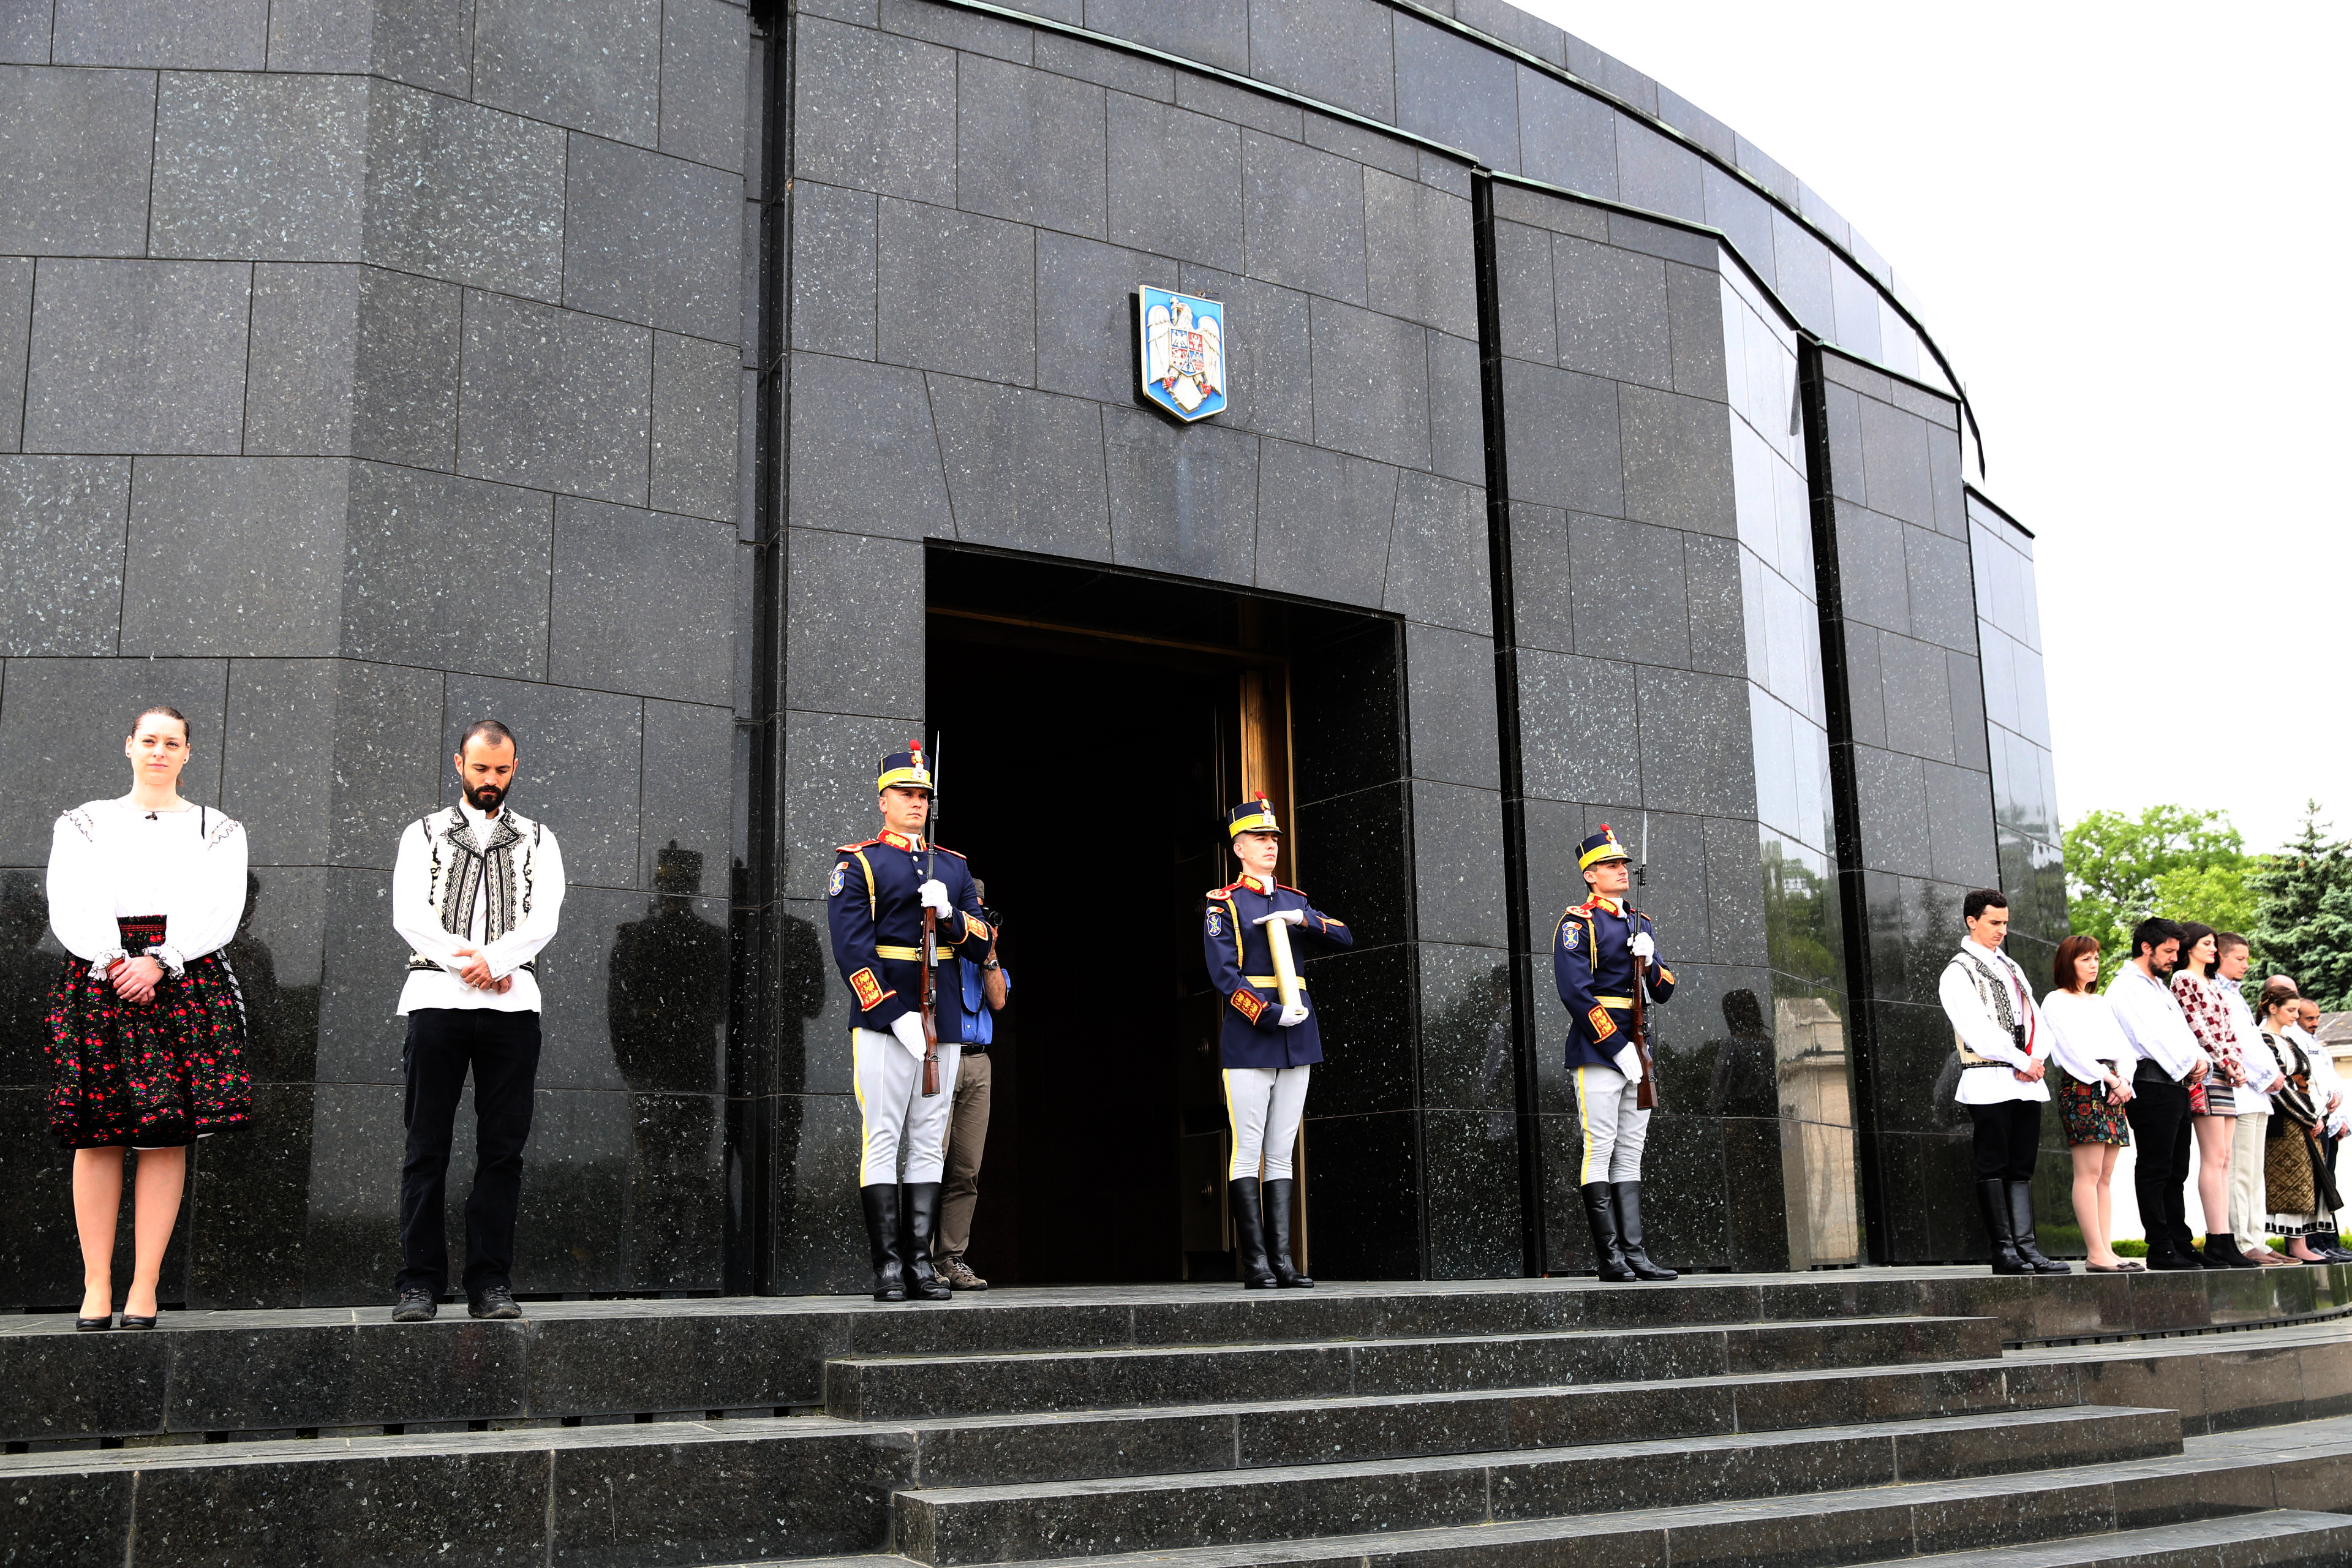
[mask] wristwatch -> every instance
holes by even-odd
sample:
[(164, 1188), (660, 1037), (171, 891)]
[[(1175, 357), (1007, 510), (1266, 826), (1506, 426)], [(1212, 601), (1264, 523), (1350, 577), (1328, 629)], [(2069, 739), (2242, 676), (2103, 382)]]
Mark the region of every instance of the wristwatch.
[(1001, 962), (993, 958), (982, 961), (980, 966), (984, 970), (992, 971), (1001, 969)]

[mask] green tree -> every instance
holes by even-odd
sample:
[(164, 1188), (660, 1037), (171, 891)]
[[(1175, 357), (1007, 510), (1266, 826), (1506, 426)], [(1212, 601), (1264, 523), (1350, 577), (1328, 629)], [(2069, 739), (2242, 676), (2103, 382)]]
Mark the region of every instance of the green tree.
[(2246, 931), (2256, 920), (2255, 897), (2248, 880), (2256, 862), (2244, 852), (2242, 837), (2221, 810), (2200, 811), (2170, 804), (2150, 806), (2135, 817), (2115, 811), (2093, 811), (2064, 829), (2062, 839), (2070, 889), (2070, 930), (2100, 941), (2102, 984), (2131, 955), (2130, 931), (2139, 921), (2152, 914), (2200, 921), (2219, 929)]
[(2258, 908), (2248, 934), (2254, 940), (2258, 965), (2253, 979), (2282, 973), (2294, 977), (2305, 994), (2332, 1012), (2352, 1005), (2352, 844), (2326, 837), (2316, 801), (2307, 803), (2299, 835), (2277, 854), (2264, 858), (2250, 879)]

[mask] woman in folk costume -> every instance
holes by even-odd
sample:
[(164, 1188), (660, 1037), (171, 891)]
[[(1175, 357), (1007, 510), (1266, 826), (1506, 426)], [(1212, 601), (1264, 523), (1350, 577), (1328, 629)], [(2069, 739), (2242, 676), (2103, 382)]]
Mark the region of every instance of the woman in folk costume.
[(2314, 1094), (2315, 1068), (2297, 1030), (2301, 998), (2291, 982), (2273, 978), (2260, 994), (2261, 1034), (2284, 1079), (2271, 1094), (2275, 1115), (2264, 1150), (2265, 1229), (2286, 1241), (2285, 1257), (2301, 1263), (2326, 1263), (2307, 1238), (2331, 1232), (2339, 1199), (2323, 1142), (2326, 1106)]
[(236, 979), (222, 951), (238, 928), (246, 897), (247, 844), (238, 822), (181, 798), (175, 784), (192, 752), (187, 720), (174, 709), (156, 706), (139, 714), (124, 747), (133, 773), (129, 795), (85, 803), (57, 818), (47, 879), (51, 926), (68, 955), (49, 997), (50, 1132), (74, 1153), (73, 1191), (86, 1281), (76, 1327), (88, 1331), (112, 1326), (111, 1268), (126, 1149), (136, 1149), (134, 1272), (121, 1316), (124, 1329), (152, 1329), (162, 1260), (180, 1208), (188, 1147), (198, 1139), (249, 1121), (251, 1092), (244, 1055), (245, 1015)]
[(1280, 922), (1286, 938), (1303, 931), (1339, 948), (1353, 945), (1346, 924), (1314, 909), (1301, 891), (1275, 881), (1283, 830), (1262, 793), (1229, 813), (1228, 836), (1243, 873), (1235, 881), (1207, 893), (1203, 950), (1212, 984), (1226, 999), (1220, 1041), (1221, 1065), (1233, 1135), (1228, 1192), (1243, 1285), (1247, 1289), (1308, 1288), (1315, 1282), (1296, 1268), (1292, 1247), (1293, 1153), (1312, 1065), (1322, 1059), (1318, 1022), (1301, 977), (1290, 1000), (1284, 999), (1269, 928)]

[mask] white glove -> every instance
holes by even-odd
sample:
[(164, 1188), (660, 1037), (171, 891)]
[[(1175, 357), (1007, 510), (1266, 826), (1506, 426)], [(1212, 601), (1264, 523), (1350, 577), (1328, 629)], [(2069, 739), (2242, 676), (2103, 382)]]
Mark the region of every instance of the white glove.
[(922, 907), (934, 911), (941, 918), (949, 917), (952, 911), (947, 890), (942, 883), (935, 879), (924, 881), (919, 889), (919, 897)]
[(1255, 920), (1253, 923), (1261, 927), (1276, 921), (1295, 927), (1304, 924), (1304, 910), (1291, 909), (1276, 910)]
[(1656, 950), (1654, 940), (1649, 931), (1642, 931), (1633, 934), (1629, 941), (1629, 947), (1636, 958), (1645, 963), (1654, 957)]
[(928, 1044), (925, 1037), (920, 1012), (909, 1011), (899, 1016), (890, 1026), (890, 1032), (904, 1047), (919, 1059), (924, 1058), (928, 1052)]
[(1304, 1002), (1290, 1004), (1284, 1007), (1277, 1020), (1280, 1026), (1292, 1027), (1303, 1022), (1309, 1016), (1309, 1009)]

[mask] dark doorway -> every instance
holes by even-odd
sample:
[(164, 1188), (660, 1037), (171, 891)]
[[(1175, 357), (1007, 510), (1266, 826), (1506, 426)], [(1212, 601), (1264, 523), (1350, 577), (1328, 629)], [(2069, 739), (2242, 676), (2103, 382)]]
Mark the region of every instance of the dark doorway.
[(940, 738), (942, 843), (966, 855), (1005, 923), (1001, 951), (1013, 985), (992, 1047), (992, 1111), (969, 1259), (983, 1276), (1009, 1284), (1233, 1278), (1223, 1208), (1224, 1110), (1215, 1048), (1219, 998), (1209, 989), (1201, 947), (1202, 895), (1231, 879), (1223, 822), (1232, 803), (1262, 787), (1289, 822), (1294, 765), (1289, 711), (1293, 649), (1383, 621), (1146, 577), (937, 545), (929, 552), (928, 721)]

